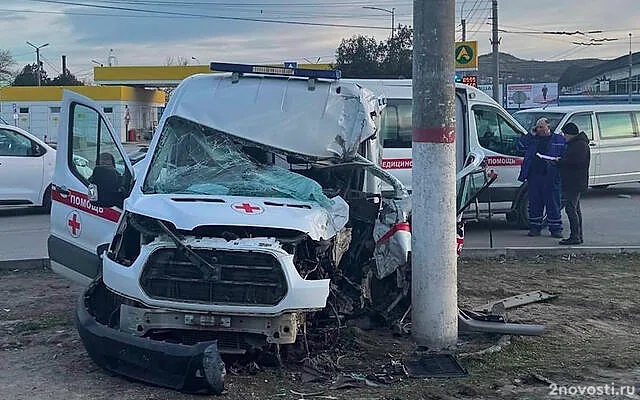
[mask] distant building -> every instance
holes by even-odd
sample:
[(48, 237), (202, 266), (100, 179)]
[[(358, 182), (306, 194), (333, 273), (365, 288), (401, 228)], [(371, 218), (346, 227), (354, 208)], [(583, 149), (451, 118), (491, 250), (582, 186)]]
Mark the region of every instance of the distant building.
[(57, 142), (58, 129), (60, 124), (61, 103), (64, 89), (70, 90), (85, 96), (97, 102), (105, 116), (110, 121), (122, 142), (128, 141), (127, 128), (135, 130), (137, 134), (148, 132), (157, 125), (161, 113), (165, 105), (166, 97), (164, 92), (160, 90), (152, 90), (123, 86), (42, 86), (40, 87), (6, 87), (0, 88), (0, 117), (8, 123), (16, 125), (49, 142)]
[(568, 68), (559, 80), (559, 85), (561, 94), (566, 95), (588, 95), (592, 96), (611, 95), (628, 95), (630, 89), (633, 94), (640, 94), (640, 52), (632, 54), (632, 68), (631, 79), (629, 79), (629, 56), (628, 54), (609, 61), (605, 61), (597, 65), (583, 68), (580, 67)]

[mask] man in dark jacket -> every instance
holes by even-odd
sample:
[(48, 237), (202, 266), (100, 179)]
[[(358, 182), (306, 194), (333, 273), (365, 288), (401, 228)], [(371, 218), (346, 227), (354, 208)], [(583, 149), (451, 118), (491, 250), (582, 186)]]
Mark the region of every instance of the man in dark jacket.
[(529, 221), (529, 231), (528, 236), (540, 236), (543, 224), (545, 210), (546, 210), (548, 227), (552, 237), (562, 238), (561, 197), (561, 181), (558, 168), (553, 161), (559, 159), (564, 153), (566, 144), (564, 136), (550, 132), (549, 121), (545, 118), (540, 118), (536, 123), (534, 130), (529, 134), (522, 136), (518, 142), (519, 149), (524, 152), (524, 158), (518, 180), (522, 182), (528, 181)]
[(580, 132), (577, 126), (573, 123), (569, 123), (563, 126), (562, 131), (567, 142), (567, 148), (564, 155), (558, 161), (562, 182), (562, 193), (563, 203), (570, 225), (570, 234), (569, 238), (559, 241), (561, 245), (574, 245), (583, 243), (582, 221), (582, 217), (580, 205), (580, 198), (582, 193), (586, 192), (588, 188), (590, 157), (589, 139), (584, 132)]

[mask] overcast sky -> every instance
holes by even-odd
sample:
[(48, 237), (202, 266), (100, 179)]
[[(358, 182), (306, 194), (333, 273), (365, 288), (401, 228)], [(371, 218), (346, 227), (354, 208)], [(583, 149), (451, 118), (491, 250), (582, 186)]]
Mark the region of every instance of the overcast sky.
[[(412, 25), (412, 0), (94, 0), (0, 0), (0, 49), (10, 49), (20, 67), (35, 60), (35, 52), (24, 42), (29, 41), (36, 45), (50, 43), (41, 53), (50, 76), (58, 74), (61, 69), (60, 55), (67, 55), (69, 70), (81, 78), (92, 78), (92, 59), (105, 63), (112, 48), (119, 65), (164, 65), (169, 57), (183, 57), (194, 63), (207, 63), (211, 61), (244, 62), (248, 63), (317, 60), (328, 62), (333, 60), (336, 48), (342, 38), (361, 33), (382, 40), (390, 35), (391, 12), (362, 8), (367, 5), (395, 11), (396, 24)], [(634, 51), (640, 51), (640, 0), (499, 0), (499, 21), (502, 30), (500, 50), (525, 59), (552, 60), (588, 57), (613, 58), (629, 53), (629, 31), (637, 38), (632, 45)], [(467, 18), (467, 40), (478, 40), (481, 55), (490, 51), (490, 0), (456, 0), (457, 20), (457, 40), (461, 36), (459, 20), (462, 14)], [(546, 31), (603, 31), (584, 35), (552, 35), (539, 33)], [(241, 19), (278, 21), (283, 23), (247, 21)], [(306, 24), (331, 24), (340, 26), (315, 26)], [(601, 43), (588, 46), (573, 43)], [(229, 17), (237, 19), (220, 19), (211, 17)]]

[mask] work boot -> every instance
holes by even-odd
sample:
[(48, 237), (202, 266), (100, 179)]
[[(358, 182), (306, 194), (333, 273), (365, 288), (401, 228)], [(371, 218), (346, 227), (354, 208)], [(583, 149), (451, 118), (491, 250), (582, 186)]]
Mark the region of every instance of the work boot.
[(569, 237), (569, 238), (561, 240), (559, 242), (560, 245), (577, 245), (582, 244), (582, 241), (578, 238)]
[(563, 236), (561, 232), (551, 232), (551, 237), (556, 238), (563, 238)]
[(530, 230), (526, 236), (533, 237), (541, 236), (541, 231), (535, 230)]

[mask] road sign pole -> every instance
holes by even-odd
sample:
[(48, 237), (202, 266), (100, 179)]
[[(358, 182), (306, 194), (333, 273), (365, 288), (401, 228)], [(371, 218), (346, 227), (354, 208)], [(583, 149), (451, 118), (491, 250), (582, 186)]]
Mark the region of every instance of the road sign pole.
[(435, 351), (442, 350), (456, 344), (458, 330), (456, 240), (455, 119), (454, 47), (455, 39), (455, 0), (438, 0), (430, 1), (414, 0), (413, 99), (412, 232), (412, 334), (416, 344)]
[(499, 90), (500, 86), (499, 81), (499, 48), (498, 25), (498, 4), (497, 0), (492, 0), (492, 41), (493, 69), (493, 97), (499, 104), (501, 101)]

